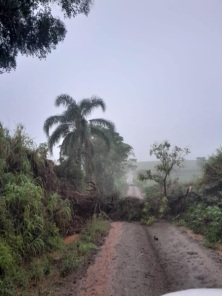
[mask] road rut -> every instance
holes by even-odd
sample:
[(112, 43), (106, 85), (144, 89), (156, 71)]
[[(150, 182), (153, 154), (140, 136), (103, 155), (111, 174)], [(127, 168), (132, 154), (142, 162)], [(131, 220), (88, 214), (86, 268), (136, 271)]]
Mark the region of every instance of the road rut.
[(76, 275), (70, 275), (67, 281), (61, 287), (57, 287), (55, 295), (64, 296), (76, 295), (83, 296), (159, 296), (165, 293), (194, 288), (222, 288), (222, 256), (218, 255), (216, 251), (205, 248), (202, 243), (187, 234), (184, 230), (166, 222), (160, 222), (148, 227), (137, 223), (115, 222), (111, 224), (111, 229), (103, 245), (95, 258), (94, 263), (90, 265), (85, 276), (75, 283)]
[[(106, 278), (105, 285), (105, 290), (100, 281), (97, 277), (94, 282), (90, 281), (90, 285), (86, 285), (91, 272), (89, 271), (84, 279), (79, 283), (77, 295), (118, 296), (132, 296), (136, 295), (140, 296), (159, 296), (165, 293), (192, 288), (209, 288), (213, 287), (222, 288), (222, 258), (214, 251), (206, 248), (189, 236), (183, 231), (170, 223), (164, 222), (157, 223), (150, 227), (143, 226), (136, 223), (128, 223), (124, 222), (119, 229), (120, 234), (115, 241), (115, 246), (110, 247), (112, 256), (106, 259), (103, 264), (98, 265), (97, 259), (94, 264), (93, 271), (94, 276), (97, 269), (101, 277)], [(102, 254), (98, 254), (98, 258), (101, 258)], [(109, 235), (107, 239), (111, 239)], [(94, 292), (96, 288), (96, 295)], [(84, 291), (83, 295), (81, 291)]]

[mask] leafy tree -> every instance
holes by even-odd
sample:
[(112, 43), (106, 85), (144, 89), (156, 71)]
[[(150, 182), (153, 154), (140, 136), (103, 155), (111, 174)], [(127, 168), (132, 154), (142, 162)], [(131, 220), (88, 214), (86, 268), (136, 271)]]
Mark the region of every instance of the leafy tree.
[(216, 153), (209, 157), (208, 159), (203, 166), (203, 183), (210, 185), (216, 185), (216, 184), (221, 182), (222, 178), (222, 149), (221, 147), (216, 150)]
[(177, 146), (176, 146), (171, 149), (171, 144), (167, 141), (165, 141), (161, 143), (154, 143), (151, 148), (150, 153), (150, 155), (155, 155), (156, 157), (160, 162), (155, 168), (156, 172), (152, 174), (151, 170), (146, 171), (146, 175), (141, 174), (139, 177), (141, 181), (146, 180), (152, 180), (156, 182), (162, 186), (163, 190), (164, 196), (167, 197), (167, 188), (169, 184), (169, 179), (170, 175), (175, 167), (183, 167), (184, 157), (191, 152), (188, 148), (181, 148)]
[(66, 30), (64, 23), (57, 17), (53, 16), (53, 6), (57, 5), (61, 10), (65, 17), (71, 18), (80, 13), (88, 15), (92, 0), (9, 0), (1, 0), (0, 5), (0, 73), (16, 68), (16, 58), (19, 53), (27, 55), (34, 55), (40, 58), (45, 58), (47, 54), (51, 52), (52, 49), (55, 49), (56, 45), (65, 38)]
[(117, 132), (113, 132), (104, 128), (103, 131), (110, 140), (110, 148), (108, 151), (105, 144), (100, 138), (94, 138), (93, 141), (95, 148), (95, 154), (93, 159), (94, 167), (94, 176), (97, 184), (102, 194), (108, 195), (113, 193), (119, 190), (122, 186), (122, 179), (126, 172), (128, 165), (128, 157), (133, 154), (133, 149), (129, 144), (124, 143), (123, 139)]
[[(115, 128), (114, 124), (107, 120), (101, 118), (88, 120), (86, 119), (92, 112), (96, 108), (100, 107), (104, 112), (106, 108), (105, 102), (100, 97), (93, 97), (89, 99), (82, 99), (78, 104), (72, 97), (63, 94), (57, 97), (55, 103), (56, 107), (63, 105), (67, 109), (60, 115), (55, 115), (48, 118), (44, 124), (44, 130), (48, 138), (49, 151), (52, 152), (53, 146), (62, 139), (62, 143), (60, 147), (60, 153), (61, 157), (69, 158), (71, 164), (74, 160), (80, 167), (82, 164), (88, 176), (91, 176), (92, 172), (92, 160), (94, 153), (94, 149), (92, 141), (93, 137), (100, 137), (109, 147), (109, 139), (101, 128), (103, 127), (113, 132)], [(50, 127), (57, 125), (57, 126), (50, 136), (49, 133)]]

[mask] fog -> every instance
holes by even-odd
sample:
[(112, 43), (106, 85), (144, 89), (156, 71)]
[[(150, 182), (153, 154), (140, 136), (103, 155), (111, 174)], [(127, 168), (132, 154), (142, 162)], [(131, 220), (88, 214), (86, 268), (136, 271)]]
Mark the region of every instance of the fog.
[(106, 102), (107, 110), (104, 114), (95, 111), (91, 117), (102, 117), (113, 121), (116, 125), (117, 130), (127, 143), (133, 146), (138, 161), (150, 160), (149, 151), (150, 145), (157, 141), (169, 140), (173, 145), (190, 148), (191, 152), (188, 158), (193, 159), (199, 156), (209, 156), (222, 144), (221, 126), (222, 122), (222, 85), (221, 81), (222, 73), (222, 2), (214, 0), (157, 0), (153, 1), (143, 0), (134, 1), (130, 0), (96, 0), (88, 17), (80, 16), (71, 20), (65, 20), (68, 32), (65, 40), (44, 60), (19, 55), (16, 71), (0, 75), (0, 121), (12, 131), (18, 123), (23, 123), (30, 136), (38, 143), (45, 142), (46, 138), (43, 131), (43, 123), (47, 117), (61, 112), (63, 110), (54, 107), (54, 102), (57, 95), (67, 93), (77, 100), (95, 95), (102, 97)]

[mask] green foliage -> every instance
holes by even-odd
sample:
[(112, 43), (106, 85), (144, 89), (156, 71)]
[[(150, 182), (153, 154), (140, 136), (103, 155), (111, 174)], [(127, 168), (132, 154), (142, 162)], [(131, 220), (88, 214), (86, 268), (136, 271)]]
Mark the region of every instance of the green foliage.
[[(86, 225), (83, 235), (78, 244), (71, 250), (69, 246), (65, 247), (61, 235), (66, 233), (73, 216), (70, 201), (61, 198), (59, 194), (46, 188), (46, 182), (51, 182), (49, 176), (53, 176), (52, 181), (57, 181), (58, 192), (61, 192), (59, 180), (53, 170), (55, 165), (47, 159), (47, 154), (48, 150), (47, 145), (43, 144), (36, 148), (33, 142), (26, 134), (22, 126), (18, 126), (13, 136), (0, 124), (0, 218), (0, 295), (16, 295), (17, 288), (25, 289), (29, 290), (30, 282), (36, 284), (43, 279), (48, 274), (53, 274), (52, 263), (52, 254), (58, 253), (60, 262), (57, 265), (62, 268), (55, 272), (65, 275), (79, 264), (91, 250), (95, 248), (94, 241), (95, 237), (100, 237), (107, 229), (109, 223), (95, 217)], [(88, 100), (83, 101), (85, 105)]]
[[(47, 198), (45, 206), (46, 206), (46, 210), (48, 213), (48, 217), (51, 223), (50, 228), (50, 232), (55, 236), (59, 228), (60, 232), (60, 233), (64, 234), (66, 231), (68, 225), (72, 218), (71, 204), (69, 200), (65, 200), (61, 199), (59, 195), (57, 193), (53, 193)], [(52, 224), (55, 223), (55, 225)], [(56, 227), (53, 226), (57, 225), (56, 226)]]
[(111, 195), (116, 192), (121, 190), (124, 187), (126, 171), (128, 170), (128, 157), (133, 154), (133, 149), (129, 144), (124, 143), (123, 139), (117, 132), (113, 132), (106, 129), (102, 129), (103, 133), (106, 135), (109, 140), (110, 145), (110, 149), (107, 149), (106, 145), (102, 140), (98, 138), (94, 138), (93, 141), (95, 153), (93, 159), (94, 174), (93, 175), (100, 192), (103, 196)]
[(186, 226), (187, 224), (185, 220), (183, 219), (181, 219), (177, 221), (176, 224), (178, 226)]
[(60, 157), (60, 163), (57, 167), (57, 173), (58, 177), (63, 178), (65, 178), (70, 184), (74, 185), (76, 189), (81, 190), (83, 186), (84, 177), (84, 173), (82, 169), (81, 164), (76, 162), (75, 158), (72, 158), (72, 156), (68, 158), (66, 158)]
[(91, 242), (101, 233), (103, 233), (107, 231), (109, 224), (109, 222), (100, 217), (96, 217), (96, 215), (94, 215), (92, 219), (87, 222), (84, 228), (81, 233), (81, 237), (82, 241), (90, 243)]
[(15, 288), (12, 282), (12, 280), (11, 282), (9, 277), (7, 280), (8, 281), (0, 279), (0, 295), (9, 296), (14, 296), (15, 294)]
[(167, 196), (167, 189), (169, 186), (171, 181), (169, 180), (170, 175), (175, 167), (183, 167), (184, 157), (191, 152), (188, 150), (190, 149), (186, 148), (183, 149), (177, 146), (173, 147), (172, 151), (171, 149), (170, 151), (171, 145), (168, 141), (164, 141), (163, 143), (154, 143), (152, 146), (150, 150), (150, 154), (152, 157), (153, 153), (159, 161), (159, 162), (155, 167), (155, 171), (154, 173), (149, 170), (146, 171), (146, 175), (142, 174), (140, 174), (139, 178), (141, 181), (146, 180), (152, 180), (159, 184), (163, 188), (163, 192), (164, 196)]
[(1, 39), (0, 52), (0, 73), (16, 68), (16, 60), (18, 53), (25, 55), (34, 55), (40, 58), (45, 58), (57, 45), (61, 41), (65, 38), (66, 30), (64, 23), (57, 17), (53, 16), (53, 6), (56, 6), (60, 8), (65, 17), (75, 17), (77, 14), (82, 13), (88, 15), (90, 7), (91, 0), (74, 0), (70, 1), (62, 0), (37, 0), (33, 1), (21, 0), (11, 0), (9, 1), (1, 1), (0, 6), (0, 24), (1, 30), (0, 35)]
[(145, 202), (142, 212), (142, 216), (141, 221), (142, 223), (148, 226), (152, 225), (155, 221), (156, 220), (155, 217), (150, 214), (151, 206), (150, 208), (150, 203), (146, 202)]
[(123, 198), (119, 196), (116, 196), (110, 204), (110, 209), (106, 211), (108, 212), (111, 219), (119, 221), (120, 220), (132, 222), (130, 221), (140, 221), (142, 217), (142, 213), (144, 204), (143, 200), (137, 199), (139, 198), (129, 197), (125, 197)]
[(161, 217), (166, 213), (168, 204), (168, 200), (165, 199), (162, 193), (162, 189), (159, 185), (155, 184), (155, 185), (145, 187), (144, 189), (145, 193), (145, 201), (146, 209), (149, 209), (148, 213), (147, 211), (148, 216)]
[(222, 148), (219, 148), (215, 151), (217, 152), (208, 158), (203, 167), (203, 175), (202, 182), (206, 185), (214, 185), (220, 182), (221, 182), (222, 176)]
[[(2, 199), (5, 201), (4, 206), (5, 206), (4, 210), (6, 218), (2, 222), (2, 227), (1, 232), (12, 244), (12, 241), (22, 257), (36, 255), (43, 253), (46, 247), (51, 247), (51, 244), (48, 245), (48, 239), (53, 236), (56, 237), (59, 235), (59, 231), (63, 233), (66, 229), (67, 225), (71, 218), (71, 211), (70, 202), (67, 200), (63, 200), (56, 194), (52, 194), (47, 198), (45, 198), (43, 190), (40, 186), (35, 184), (30, 178), (22, 174), (18, 174), (14, 176), (10, 175), (9, 182), (5, 184), (4, 196)], [(8, 223), (4, 223), (5, 220)]]
[(40, 258), (34, 258), (31, 264), (30, 269), (30, 277), (32, 281), (36, 284), (40, 281), (48, 274), (49, 274), (51, 266), (50, 265), (49, 259), (47, 257), (44, 257)]
[[(95, 119), (87, 120), (86, 118), (91, 114), (94, 109), (100, 107), (104, 112), (106, 108), (105, 102), (100, 97), (93, 97), (89, 99), (83, 99), (78, 103), (71, 97), (65, 94), (58, 96), (55, 102), (56, 106), (60, 106), (63, 105), (66, 109), (62, 114), (49, 117), (44, 124), (44, 130), (48, 138), (48, 144), (50, 152), (52, 152), (53, 146), (61, 140), (60, 152), (61, 160), (68, 160), (67, 164), (76, 168), (83, 168), (87, 177), (91, 178), (93, 169), (92, 160), (94, 153), (94, 146), (92, 140), (94, 138), (101, 138), (109, 148), (109, 139), (100, 127), (106, 128), (111, 131), (115, 131), (115, 127), (113, 123), (107, 120), (101, 119)], [(50, 136), (49, 134), (49, 129), (56, 125), (57, 126)]]
[(11, 273), (11, 272), (14, 268), (15, 263), (15, 259), (14, 259), (12, 250), (11, 250), (10, 246), (8, 246), (6, 242), (2, 240), (0, 240), (0, 273), (2, 277), (6, 276)]
[[(65, 233), (72, 214), (69, 200), (64, 200), (56, 193), (49, 194), (43, 187), (38, 175), (46, 160), (46, 147), (36, 148), (32, 140), (26, 134), (23, 127), (19, 124), (13, 136), (10, 135), (7, 129), (0, 125), (0, 197), (0, 274), (1, 278), (0, 285), (0, 295), (16, 295), (15, 290), (17, 286), (27, 287), (30, 280), (38, 280), (44, 274), (48, 272), (46, 263), (32, 264), (32, 269), (29, 262), (33, 262), (34, 257), (40, 257), (48, 251), (61, 249), (62, 241), (60, 233)], [(27, 273), (28, 266), (32, 271)]]
[(49, 151), (47, 143), (42, 143), (40, 144), (39, 145), (39, 146), (37, 150), (37, 151), (40, 156), (42, 160), (43, 158), (43, 160), (47, 158), (48, 152)]
[(87, 256), (89, 252), (96, 248), (95, 242), (104, 235), (108, 231), (109, 227), (109, 222), (100, 217), (96, 217), (95, 214), (92, 219), (87, 222), (82, 231), (79, 239), (78, 239), (71, 244), (67, 246), (64, 257), (62, 259), (62, 264), (60, 269), (60, 273), (63, 277), (67, 275), (79, 266), (84, 260)]
[(166, 196), (165, 196), (161, 198), (159, 211), (160, 215), (160, 217), (162, 217), (167, 213), (168, 209), (168, 198), (167, 200)]
[(221, 240), (222, 238), (222, 209), (217, 206), (208, 206), (204, 203), (200, 203), (195, 206), (190, 207), (189, 211), (186, 215), (186, 221), (188, 226), (194, 231), (198, 233), (203, 234), (209, 243), (215, 243)]
[(82, 255), (85, 255), (86, 254), (90, 251), (94, 249), (95, 249), (95, 244), (91, 242), (87, 243), (85, 242), (84, 244), (84, 242), (79, 245), (79, 250)]
[(67, 253), (67, 255), (63, 258), (62, 263), (60, 270), (60, 272), (61, 276), (65, 277), (66, 276), (69, 274), (79, 266), (80, 262), (78, 257), (77, 248), (75, 248), (76, 253), (74, 251)]

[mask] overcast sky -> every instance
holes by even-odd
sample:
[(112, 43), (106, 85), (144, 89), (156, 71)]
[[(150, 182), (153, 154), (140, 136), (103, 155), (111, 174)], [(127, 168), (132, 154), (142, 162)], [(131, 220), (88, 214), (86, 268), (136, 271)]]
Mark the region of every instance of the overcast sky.
[(29, 57), (19, 57), (16, 70), (0, 76), (0, 120), (12, 131), (18, 123), (23, 123), (31, 137), (38, 143), (45, 142), (46, 138), (42, 129), (45, 118), (63, 111), (53, 106), (56, 96), (63, 93), (67, 93), (77, 100), (95, 95), (102, 97), (107, 105), (107, 111), (103, 114), (95, 111), (93, 118), (101, 117), (111, 120), (116, 124), (117, 130), (128, 144), (132, 145), (138, 160), (150, 160), (149, 151), (151, 143), (168, 139), (172, 144), (182, 147), (189, 146), (191, 153), (188, 158), (193, 159), (199, 156), (210, 156), (222, 143), (222, 0), (96, 0), (88, 17), (82, 15), (74, 19), (66, 21), (68, 32), (65, 40), (45, 60)]

